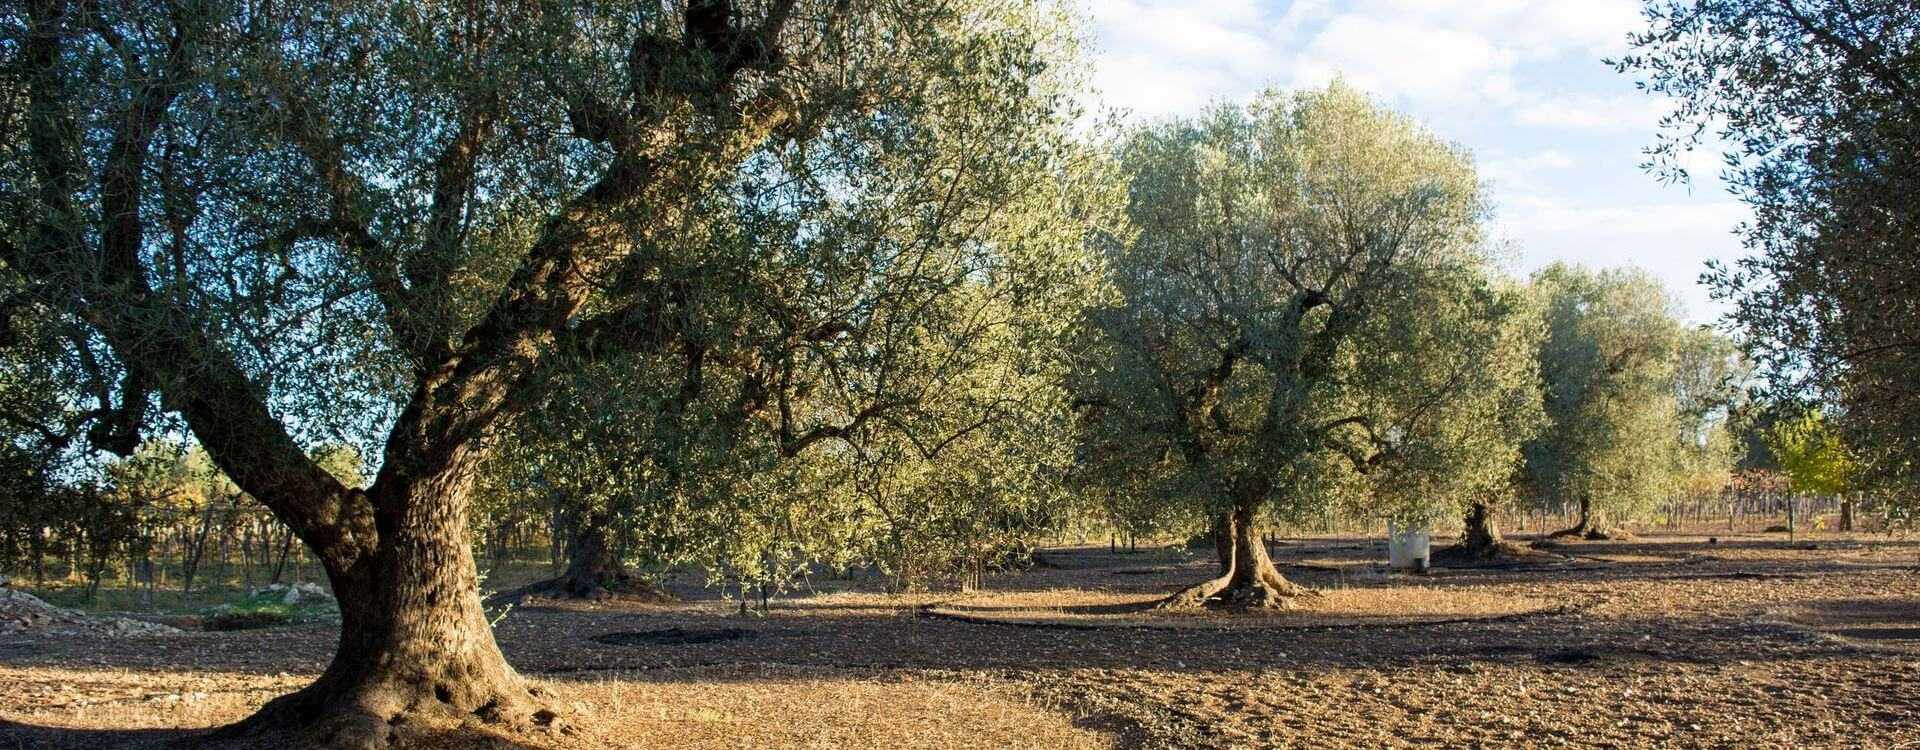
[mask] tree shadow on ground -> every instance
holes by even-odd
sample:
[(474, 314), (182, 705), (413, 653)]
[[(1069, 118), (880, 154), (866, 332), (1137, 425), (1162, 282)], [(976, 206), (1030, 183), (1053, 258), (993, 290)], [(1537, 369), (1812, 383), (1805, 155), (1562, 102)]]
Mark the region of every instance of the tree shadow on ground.
[[(289, 750), (295, 746), (283, 737), (256, 740), (220, 741), (211, 738), (211, 729), (104, 729), (36, 726), (0, 719), (0, 747), (16, 750), (183, 750), (214, 747), (220, 750)], [(396, 750), (411, 748), (456, 748), (460, 750), (545, 750), (545, 746), (530, 744), (482, 731), (456, 728), (444, 729), (413, 729), (395, 743)]]
[[(772, 617), (741, 619), (707, 603), (681, 608), (648, 606), (515, 610), (496, 633), (511, 664), (532, 677), (665, 671), (729, 665), (785, 665), (829, 669), (1052, 669), (1093, 668), (1228, 671), (1267, 666), (1298, 668), (1377, 667), (1446, 658), (1531, 663), (1569, 649), (1591, 649), (1633, 660), (1709, 663), (1735, 659), (1792, 661), (1832, 655), (1847, 645), (1801, 643), (1809, 629), (1754, 622), (1737, 613), (1648, 612), (1590, 617), (1576, 613), (1544, 613), (1516, 622), (1411, 623), (1386, 627), (1321, 626), (1160, 629), (1094, 628), (1100, 632), (1029, 629), (927, 618), (919, 610), (925, 597), (897, 603), (829, 597), (778, 601)], [(312, 625), (272, 630), (115, 639), (36, 635), (0, 644), (0, 667), (39, 667), (259, 675), (316, 674), (324, 667), (338, 635), (331, 626)], [(1615, 564), (1411, 579), (1377, 578), (1354, 586), (1476, 587), (1490, 585), (1544, 588), (1574, 601), (1585, 589), (1622, 583), (1637, 584), (1607, 596), (1645, 596), (1645, 584), (1684, 584), (1755, 580), (1795, 586), (1790, 600), (1814, 608), (1835, 597), (1827, 582), (1875, 569), (1815, 559), (1762, 562), (1726, 561)], [(754, 637), (716, 643), (611, 645), (593, 642), (609, 633), (736, 628), (754, 631)], [(1106, 569), (1057, 550), (1046, 554), (1085, 573), (1082, 585), (1122, 591)], [(1669, 552), (1692, 544), (1668, 542), (1582, 543), (1579, 548)], [(1311, 571), (1296, 580), (1320, 588), (1353, 585), (1352, 579)], [(1114, 603), (1075, 614), (1133, 614), (1143, 603)], [(1115, 569), (1134, 569), (1141, 560), (1097, 551)], [(1022, 579), (1043, 587), (1052, 577), (1007, 578), (1005, 591), (1019, 590)], [(1166, 577), (1169, 593), (1184, 573), (1203, 570), (1197, 562)], [(1159, 577), (1121, 575), (1119, 583), (1160, 583)], [(1648, 638), (1675, 646), (1651, 650), (1635, 644)], [(1773, 540), (1750, 540), (1745, 547), (1775, 546)], [(1358, 546), (1337, 540), (1329, 548)]]
[(170, 729), (143, 729), (127, 730), (105, 729), (83, 729), (34, 726), (0, 719), (0, 747), (28, 750), (93, 750), (97, 748), (135, 748), (184, 746), (187, 740), (202, 733), (197, 731)]

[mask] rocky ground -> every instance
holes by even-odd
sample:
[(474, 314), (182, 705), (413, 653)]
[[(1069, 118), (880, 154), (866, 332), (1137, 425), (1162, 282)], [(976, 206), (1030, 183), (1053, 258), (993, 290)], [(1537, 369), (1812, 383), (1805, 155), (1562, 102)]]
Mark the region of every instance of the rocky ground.
[(95, 616), (78, 611), (53, 606), (28, 593), (7, 587), (0, 579), (0, 637), (36, 635), (70, 636), (91, 635), (110, 637), (179, 634), (179, 630), (171, 626), (127, 617)]
[[(1269, 617), (1160, 620), (1112, 602), (1141, 601), (1207, 575), (1211, 562), (1175, 550), (1125, 555), (1090, 549), (1048, 551), (1040, 568), (994, 582), (992, 595), (893, 597), (857, 590), (785, 600), (764, 617), (734, 617), (731, 604), (553, 606), (516, 609), (498, 626), (502, 645), (517, 668), (547, 683), (577, 718), (573, 734), (506, 739), (469, 731), (421, 738), (432, 747), (1048, 747), (1239, 748), (1291, 747), (1920, 748), (1920, 552), (1920, 542), (1823, 535), (1810, 545), (1773, 536), (1651, 537), (1628, 542), (1570, 542), (1560, 564), (1440, 572), (1428, 577), (1384, 575), (1371, 562), (1384, 556), (1371, 540), (1323, 539), (1286, 541), (1273, 551), (1285, 574), (1331, 593), (1336, 609)], [(85, 632), (0, 634), (0, 747), (110, 747), (191, 736), (191, 730), (230, 721), (318, 673), (332, 644), (329, 626), (309, 625), (259, 631), (132, 636)]]

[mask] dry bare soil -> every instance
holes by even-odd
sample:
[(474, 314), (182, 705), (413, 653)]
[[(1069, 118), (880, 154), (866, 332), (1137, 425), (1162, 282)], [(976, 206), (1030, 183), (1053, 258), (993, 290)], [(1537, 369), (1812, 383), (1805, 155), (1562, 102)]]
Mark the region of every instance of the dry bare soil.
[[(732, 606), (696, 589), (687, 604), (526, 607), (512, 612), (497, 629), (510, 661), (556, 694), (572, 718), (569, 732), (504, 738), (474, 727), (422, 730), (410, 740), (421, 747), (576, 748), (633, 747), (715, 748), (1474, 748), (1920, 748), (1920, 544), (1881, 537), (1821, 535), (1811, 546), (1774, 536), (1679, 537), (1567, 544), (1565, 563), (1440, 571), (1425, 577), (1385, 575), (1373, 563), (1385, 554), (1371, 539), (1289, 540), (1273, 549), (1284, 573), (1327, 593), (1306, 611), (1266, 616), (1157, 615), (1142, 608), (1156, 596), (1209, 575), (1209, 559), (1176, 550), (1117, 555), (1098, 548), (1048, 550), (1033, 570), (993, 581), (991, 591), (970, 595), (886, 596), (859, 582), (776, 602), (766, 617), (735, 617)], [(170, 743), (192, 746), (199, 730), (233, 720), (318, 674), (331, 648), (331, 628), (317, 625), (274, 630), (161, 636), (0, 636), (0, 748), (91, 748)]]

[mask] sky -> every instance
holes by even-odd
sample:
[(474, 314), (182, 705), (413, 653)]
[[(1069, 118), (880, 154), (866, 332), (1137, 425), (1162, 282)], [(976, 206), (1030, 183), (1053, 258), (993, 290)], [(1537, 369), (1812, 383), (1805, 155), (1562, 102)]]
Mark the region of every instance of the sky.
[(1558, 260), (1598, 267), (1639, 266), (1661, 279), (1676, 294), (1689, 321), (1710, 323), (1723, 311), (1697, 282), (1708, 258), (1734, 259), (1743, 253), (1733, 230), (1749, 213), (1718, 181), (1718, 153), (1698, 153), (1688, 160), (1692, 184), (1666, 184), (1640, 168), (1667, 103), (1636, 90), (1630, 77), (1615, 72), (1602, 61), (1626, 51), (1625, 34), (1644, 27), (1636, 0), (1084, 0), (1092, 22), (1095, 88), (1102, 103), (1139, 122), (1198, 112), (1213, 101), (1244, 101), (1260, 89), (1321, 86), (1337, 75), (1472, 151), (1493, 203), (1492, 235), (1509, 249), (1508, 270), (1519, 275)]

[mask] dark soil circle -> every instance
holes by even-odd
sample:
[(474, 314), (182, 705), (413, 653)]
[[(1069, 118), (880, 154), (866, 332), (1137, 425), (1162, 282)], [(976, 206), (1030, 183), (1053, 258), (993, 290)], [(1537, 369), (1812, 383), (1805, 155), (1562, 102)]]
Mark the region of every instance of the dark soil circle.
[(593, 636), (589, 639), (600, 644), (624, 646), (657, 646), (692, 645), (740, 640), (757, 636), (757, 631), (738, 628), (704, 628), (686, 629), (674, 627), (664, 629), (641, 631), (615, 632)]
[(1417, 586), (1393, 586), (1326, 590), (1304, 602), (1298, 610), (1241, 614), (1161, 609), (1164, 592), (1125, 592), (1066, 589), (983, 592), (923, 607), (919, 612), (924, 616), (981, 624), (1082, 630), (1112, 627), (1139, 629), (1262, 629), (1423, 626), (1513, 619), (1551, 614), (1565, 610), (1561, 603), (1545, 598), (1459, 588), (1442, 589)]
[(1920, 619), (1920, 599), (1892, 596), (1884, 597), (1837, 598), (1809, 602), (1776, 610), (1787, 622), (1802, 628), (1854, 641), (1911, 649), (1920, 648), (1920, 628), (1913, 624)]

